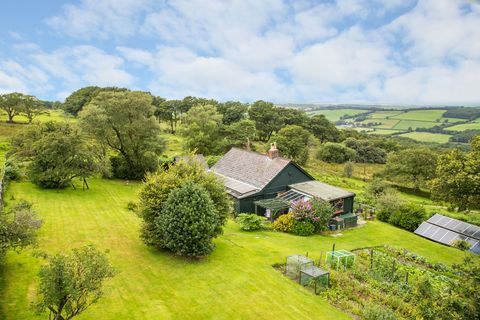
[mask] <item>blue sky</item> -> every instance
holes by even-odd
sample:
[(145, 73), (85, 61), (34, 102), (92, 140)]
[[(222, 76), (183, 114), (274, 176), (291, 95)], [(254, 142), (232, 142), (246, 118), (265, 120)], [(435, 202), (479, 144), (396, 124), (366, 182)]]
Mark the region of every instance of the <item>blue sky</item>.
[(16, 0), (3, 2), (0, 14), (0, 92), (19, 91), (35, 95), (43, 99), (62, 100), (73, 91), (87, 85), (118, 86), (149, 91), (164, 98), (181, 98), (188, 95), (211, 97), (220, 100), (239, 100), (247, 102), (262, 99), (277, 102), (308, 103), (381, 103), (426, 105), (441, 104), (480, 104), (480, 3), (476, 1), (432, 0), (344, 0), (328, 1), (234, 0), (230, 1), (190, 0), (167, 1), (153, 0), (91, 0), (59, 1)]

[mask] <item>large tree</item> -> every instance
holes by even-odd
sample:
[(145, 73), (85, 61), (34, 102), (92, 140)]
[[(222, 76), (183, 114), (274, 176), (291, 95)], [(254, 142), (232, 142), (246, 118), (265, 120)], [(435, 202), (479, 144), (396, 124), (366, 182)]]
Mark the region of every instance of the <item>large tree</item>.
[(31, 124), (36, 117), (46, 112), (45, 104), (44, 103), (33, 96), (25, 96), (24, 100), (23, 101), (22, 113), (26, 116), (30, 124)]
[(168, 100), (162, 101), (162, 99), (156, 98), (152, 101), (155, 107), (154, 115), (158, 118), (159, 121), (164, 121), (169, 124), (170, 128), (170, 133), (175, 134), (176, 132), (178, 123), (180, 119), (181, 114), (182, 102), (181, 100)]
[(185, 149), (192, 151), (194, 150), (205, 155), (217, 154), (224, 145), (224, 141), (220, 134), (220, 128), (222, 117), (217, 111), (214, 105), (199, 105), (190, 109), (184, 117), (184, 126), (181, 131), (182, 136), (185, 138), (184, 143)]
[(268, 141), (274, 132), (276, 132), (282, 128), (284, 123), (283, 118), (279, 112), (277, 107), (272, 103), (260, 100), (252, 104), (248, 111), (249, 119), (255, 122), (256, 127), (258, 135), (258, 138), (262, 141)]
[(308, 145), (310, 137), (310, 133), (306, 130), (299, 126), (295, 125), (288, 125), (283, 128), (272, 138), (272, 142), (276, 142), (279, 150), (282, 155), (292, 159), (301, 164), (305, 164), (308, 159)]
[(284, 108), (278, 108), (278, 112), (280, 115), (285, 125), (295, 125), (300, 126), (308, 129), (308, 125), (309, 119), (305, 112), (306, 111), (300, 110), (302, 109)]
[(63, 105), (65, 111), (73, 115), (77, 115), (82, 109), (86, 104), (88, 104), (100, 88), (95, 86), (88, 86), (90, 87), (85, 87), (75, 91), (68, 96), (65, 101)]
[(247, 114), (248, 104), (244, 104), (240, 102), (236, 101), (228, 101), (228, 102), (217, 104), (217, 111), (223, 115), (222, 121), (224, 125), (230, 125), (245, 119)]
[(403, 184), (410, 184), (417, 190), (435, 176), (436, 162), (437, 157), (436, 153), (429, 149), (430, 148), (417, 148), (405, 149), (395, 153), (393, 153), (388, 156), (386, 165), (382, 175), (393, 181)]
[(143, 221), (141, 233), (141, 237), (147, 245), (159, 248), (164, 248), (165, 246), (163, 235), (156, 222), (163, 213), (164, 206), (171, 192), (175, 189), (183, 185), (188, 181), (192, 181), (205, 189), (212, 200), (215, 208), (216, 215), (214, 236), (218, 235), (222, 233), (222, 227), (226, 222), (228, 215), (232, 210), (230, 199), (227, 194), (223, 184), (213, 173), (205, 171), (204, 167), (196, 161), (181, 161), (169, 169), (152, 174), (147, 175), (145, 182), (140, 193), (141, 215)]
[(10, 93), (8, 94), (0, 95), (0, 108), (6, 112), (8, 118), (7, 121), (9, 123), (13, 123), (14, 117), (21, 113), (23, 110), (24, 101), (26, 98), (26, 96), (20, 93)]
[(152, 104), (152, 96), (148, 93), (136, 91), (100, 91), (92, 100), (79, 114), (81, 128), (101, 143), (112, 149), (115, 153), (111, 163), (114, 176), (119, 178), (142, 179), (147, 171), (156, 171), (158, 164), (158, 158), (165, 148), (165, 141), (160, 135), (160, 128), (154, 116), (155, 109)]
[(341, 134), (334, 124), (329, 121), (325, 116), (320, 114), (321, 115), (316, 115), (310, 118), (308, 121), (307, 127), (311, 133), (323, 143), (328, 141), (331, 142), (338, 142), (341, 138)]
[(255, 139), (256, 135), (256, 130), (254, 121), (249, 120), (241, 120), (230, 125), (225, 128), (225, 132), (228, 140), (229, 145), (234, 146), (239, 146), (246, 147), (247, 149), (251, 147), (251, 142)]
[(28, 161), (28, 170), (30, 178), (33, 182), (44, 188), (65, 188), (76, 178), (82, 179), (84, 186), (88, 187), (86, 179), (93, 174), (102, 170), (103, 166), (96, 156), (95, 152), (96, 146), (88, 144), (84, 137), (76, 127), (66, 123), (50, 122), (31, 128), (22, 134), (17, 136), (13, 140), (13, 150), (18, 157), (22, 160)]
[(436, 177), (432, 180), (431, 187), (433, 197), (437, 199), (446, 201), (459, 208), (459, 210), (476, 209), (480, 208), (480, 135), (471, 140), (472, 151), (463, 153), (457, 149), (446, 152), (438, 157), (436, 169)]
[(105, 280), (114, 276), (114, 269), (110, 264), (105, 254), (99, 251), (92, 246), (86, 246), (81, 248), (73, 250), (71, 254), (58, 254), (49, 258), (48, 263), (43, 266), (39, 273), (40, 283), (38, 291), (38, 299), (34, 306), (38, 314), (49, 312), (49, 319), (58, 320), (69, 320), (82, 313), (89, 307), (98, 301), (103, 295), (103, 284)]

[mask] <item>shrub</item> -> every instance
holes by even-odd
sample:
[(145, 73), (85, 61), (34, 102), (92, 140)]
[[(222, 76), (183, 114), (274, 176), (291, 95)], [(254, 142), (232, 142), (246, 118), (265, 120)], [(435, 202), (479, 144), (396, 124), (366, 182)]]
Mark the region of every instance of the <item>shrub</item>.
[(343, 169), (344, 169), (344, 176), (350, 178), (353, 176), (354, 168), (354, 163), (351, 161), (347, 161), (349, 162), (346, 162)]
[(209, 254), (214, 248), (213, 239), (216, 235), (217, 212), (214, 204), (208, 193), (204, 187), (192, 181), (188, 181), (183, 185), (173, 190), (168, 197), (161, 214), (155, 221), (164, 246), (176, 254), (191, 257), (200, 257)]
[(363, 319), (368, 320), (396, 320), (397, 318), (392, 311), (376, 305), (367, 305), (363, 310)]
[(210, 168), (215, 165), (222, 156), (214, 155), (210, 155), (205, 158), (208, 166)]
[(414, 231), (426, 218), (426, 212), (424, 207), (417, 205), (409, 204), (405, 204), (400, 206), (400, 208), (392, 213), (389, 218), (388, 222), (396, 226), (410, 231)]
[(240, 225), (241, 230), (248, 231), (255, 231), (263, 229), (264, 226), (263, 223), (266, 219), (267, 218), (251, 213), (240, 213), (236, 219), (236, 220)]
[(16, 162), (15, 162), (11, 159), (7, 159), (5, 163), (5, 173), (4, 171), (5, 178), (6, 180), (11, 181), (17, 180), (20, 178), (21, 174), (20, 168), (18, 166)]
[(397, 192), (392, 189), (387, 191), (379, 196), (376, 200), (375, 204), (377, 208), (377, 217), (380, 221), (389, 222), (389, 219), (392, 214), (400, 209), (400, 208), (404, 203), (399, 197)]
[(206, 189), (216, 208), (216, 234), (221, 234), (223, 231), (223, 226), (226, 222), (228, 215), (231, 211), (231, 201), (226, 192), (223, 184), (212, 172), (207, 172), (201, 164), (196, 161), (182, 161), (164, 171), (160, 171), (154, 174), (149, 174), (146, 179), (140, 192), (140, 215), (143, 220), (141, 235), (142, 239), (147, 245), (159, 248), (164, 248), (163, 244), (155, 222), (156, 219), (163, 214), (162, 209), (170, 193), (175, 189), (183, 185), (188, 181), (193, 181)]
[(307, 221), (295, 221), (292, 231), (293, 234), (301, 236), (309, 236), (313, 234), (315, 230), (314, 226), (311, 222)]
[(290, 233), (291, 233), (295, 224), (295, 219), (292, 213), (288, 213), (280, 216), (273, 222), (272, 227), (275, 231)]
[(292, 214), (297, 222), (307, 222), (311, 223), (314, 227), (314, 232), (319, 232), (324, 230), (327, 228), (327, 224), (334, 212), (333, 207), (327, 202), (315, 199), (310, 200), (300, 200), (293, 202), (291, 206), (292, 210)]
[(332, 163), (343, 163), (347, 161), (354, 160), (356, 155), (356, 151), (341, 144), (335, 143), (327, 143), (319, 149), (317, 153), (317, 159), (328, 162)]
[(136, 202), (132, 201), (131, 201), (127, 203), (127, 209), (131, 211), (136, 211), (138, 208), (138, 204)]

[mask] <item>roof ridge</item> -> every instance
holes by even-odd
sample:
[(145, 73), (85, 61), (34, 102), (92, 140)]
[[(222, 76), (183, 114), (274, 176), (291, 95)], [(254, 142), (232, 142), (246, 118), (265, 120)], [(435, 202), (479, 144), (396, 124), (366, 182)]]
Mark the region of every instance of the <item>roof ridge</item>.
[[(235, 147), (231, 147), (231, 149), (227, 152), (227, 154), (230, 150), (235, 149), (245, 152), (251, 153), (256, 155), (263, 156), (269, 159), (268, 155), (266, 154), (251, 150), (241, 148), (237, 147), (233, 146)], [(275, 159), (279, 159), (285, 160), (289, 162), (293, 162), (292, 159), (287, 158), (285, 157), (279, 156), (275, 158)], [(272, 160), (274, 160), (274, 159), (270, 159)]]

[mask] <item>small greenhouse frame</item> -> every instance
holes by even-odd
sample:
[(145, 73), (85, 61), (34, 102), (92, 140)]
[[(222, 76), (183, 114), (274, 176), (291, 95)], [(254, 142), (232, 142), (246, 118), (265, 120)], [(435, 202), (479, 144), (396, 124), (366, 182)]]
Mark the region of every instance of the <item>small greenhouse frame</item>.
[(350, 268), (354, 265), (356, 256), (352, 253), (346, 250), (338, 250), (336, 251), (331, 251), (327, 252), (325, 261), (330, 264), (331, 267), (337, 269), (335, 270), (339, 270), (340, 266), (343, 266), (344, 269)]
[(315, 294), (319, 294), (322, 288), (325, 288), (329, 286), (329, 272), (318, 267), (314, 266), (310, 266), (300, 271), (300, 275), (299, 282), (302, 286), (311, 288)]
[(301, 271), (314, 266), (314, 261), (303, 255), (296, 254), (294, 255), (287, 256), (286, 261), (285, 273), (289, 278), (294, 279), (299, 279), (300, 277), (300, 271)]

